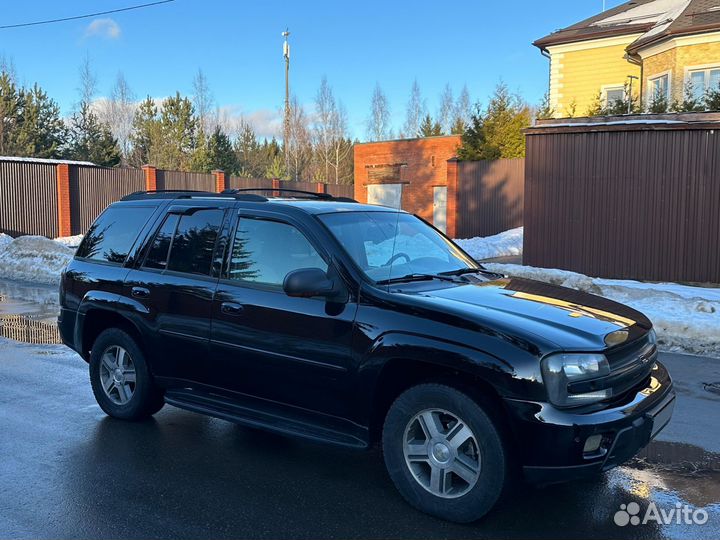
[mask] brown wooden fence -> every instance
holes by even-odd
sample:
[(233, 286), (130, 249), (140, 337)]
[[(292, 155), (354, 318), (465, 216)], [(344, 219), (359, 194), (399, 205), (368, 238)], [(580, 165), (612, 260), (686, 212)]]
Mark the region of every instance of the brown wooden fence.
[(31, 234), (52, 237), (58, 236), (58, 203), (56, 179), (56, 169), (55, 165), (23, 162), (0, 161), (0, 232), (16, 236), (23, 234)]
[(0, 160), (0, 232), (14, 236), (33, 234), (53, 237), (84, 233), (97, 216), (111, 203), (130, 193), (147, 189), (164, 189), (216, 191), (226, 188), (270, 188), (285, 187), (315, 192), (322, 191), (337, 196), (353, 197), (353, 185), (328, 185), (306, 182), (280, 182), (272, 179), (227, 177), (220, 171), (210, 174), (158, 170), (154, 168), (136, 169), (105, 168), (67, 163), (44, 163), (25, 161)]
[(457, 194), (457, 215), (456, 236), (461, 239), (477, 236), (488, 236), (523, 225), (524, 185), (524, 159), (519, 159), (501, 159), (493, 161), (467, 161), (458, 163)]
[(97, 216), (110, 204), (128, 194), (145, 189), (145, 177), (142, 169), (110, 169), (95, 167), (70, 167), (70, 206), (72, 230), (72, 234), (80, 234), (85, 232)]
[(524, 264), (563, 268), (594, 276), (665, 281), (720, 282), (720, 131), (720, 123), (638, 123), (624, 125), (540, 126), (527, 131), (525, 208)]

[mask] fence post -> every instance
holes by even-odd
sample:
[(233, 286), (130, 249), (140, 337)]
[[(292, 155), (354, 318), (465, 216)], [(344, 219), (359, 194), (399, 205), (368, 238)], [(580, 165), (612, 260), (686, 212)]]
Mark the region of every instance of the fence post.
[(145, 175), (145, 179), (146, 191), (157, 191), (157, 170), (155, 166), (149, 165), (143, 165), (142, 168)]
[(72, 232), (70, 201), (69, 164), (65, 163), (61, 163), (56, 166), (57, 199), (58, 229), (58, 236), (61, 237), (71, 236)]
[(275, 190), (271, 193), (273, 197), (279, 197), (280, 195), (280, 191), (274, 191), (281, 188), (280, 179), (274, 178), (272, 180), (272, 189)]
[(326, 194), (327, 192), (327, 184), (323, 183), (317, 183), (316, 188), (317, 193), (322, 194)]
[(216, 192), (219, 193), (229, 188), (225, 172), (221, 170), (213, 170), (212, 173), (215, 177), (216, 185)]
[(447, 189), (446, 216), (446, 233), (448, 237), (455, 238), (457, 233), (457, 208), (458, 186), (458, 170), (459, 160), (456, 158), (452, 158), (447, 161), (446, 183)]

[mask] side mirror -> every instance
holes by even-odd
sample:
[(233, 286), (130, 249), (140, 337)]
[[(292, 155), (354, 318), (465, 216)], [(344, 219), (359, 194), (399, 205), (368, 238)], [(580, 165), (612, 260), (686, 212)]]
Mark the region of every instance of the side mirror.
[(339, 291), (334, 281), (329, 279), (325, 271), (318, 268), (305, 268), (289, 272), (284, 279), (283, 285), (283, 289), (288, 296), (295, 297), (313, 297), (317, 296), (328, 297), (334, 297)]

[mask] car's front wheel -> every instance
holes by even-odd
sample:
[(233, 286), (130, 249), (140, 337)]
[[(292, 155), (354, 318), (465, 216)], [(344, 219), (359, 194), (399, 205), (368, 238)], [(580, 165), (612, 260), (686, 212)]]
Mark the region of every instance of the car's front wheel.
[(104, 331), (99, 335), (92, 346), (89, 369), (92, 388), (96, 399), (103, 411), (113, 417), (128, 420), (138, 420), (151, 416), (160, 410), (164, 404), (162, 393), (153, 380), (141, 348), (129, 334), (118, 328), (113, 328)]
[(457, 389), (442, 384), (422, 384), (409, 389), (399, 396), (390, 409), (385, 420), (382, 439), (384, 458), (389, 473), (398, 490), (409, 503), (422, 511), (440, 518), (463, 523), (475, 521), (483, 516), (495, 505), (504, 489), (507, 478), (507, 457), (499, 431), (492, 419), (476, 401)]

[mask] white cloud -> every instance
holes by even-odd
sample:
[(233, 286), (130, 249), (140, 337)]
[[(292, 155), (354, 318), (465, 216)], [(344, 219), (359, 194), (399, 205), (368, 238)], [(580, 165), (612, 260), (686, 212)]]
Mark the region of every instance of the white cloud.
[(112, 39), (116, 39), (120, 37), (121, 33), (121, 28), (112, 18), (100, 18), (98, 19), (94, 19), (87, 27), (85, 33), (85, 38), (96, 36)]

